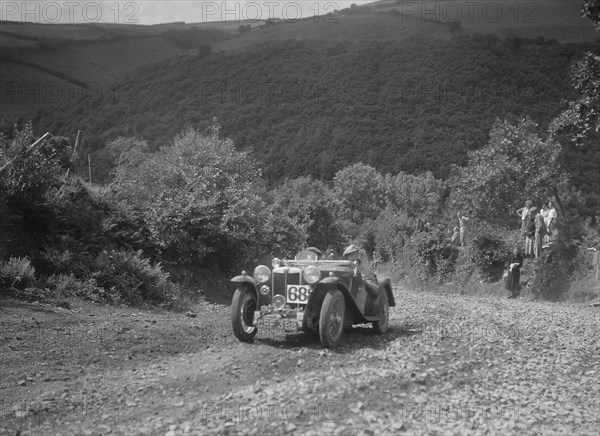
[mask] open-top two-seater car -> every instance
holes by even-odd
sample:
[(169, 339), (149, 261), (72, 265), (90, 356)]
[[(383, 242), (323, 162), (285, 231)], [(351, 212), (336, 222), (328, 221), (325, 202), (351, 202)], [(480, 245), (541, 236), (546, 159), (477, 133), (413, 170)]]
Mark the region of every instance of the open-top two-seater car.
[(252, 277), (245, 272), (231, 279), (236, 287), (231, 308), (232, 325), (235, 336), (241, 341), (248, 342), (253, 340), (259, 329), (292, 333), (302, 331), (318, 333), (323, 346), (330, 348), (337, 346), (343, 334), (344, 329), (356, 324), (372, 323), (375, 333), (384, 334), (388, 328), (389, 306), (395, 306), (390, 279), (377, 279), (377, 287), (365, 281), (360, 272), (359, 261), (320, 259), (314, 251), (302, 251), (292, 260), (273, 259), (272, 270), (264, 265), (257, 266)]

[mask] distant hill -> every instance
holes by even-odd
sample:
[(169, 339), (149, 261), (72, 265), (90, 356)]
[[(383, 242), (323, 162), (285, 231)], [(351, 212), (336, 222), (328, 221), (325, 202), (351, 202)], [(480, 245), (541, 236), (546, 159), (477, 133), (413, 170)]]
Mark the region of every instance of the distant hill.
[(551, 40), (503, 40), (495, 36), (456, 36), (446, 39), (434, 38), (426, 34), (416, 34), (401, 41), (278, 41), (236, 50), (212, 53), (209, 57), (181, 56), (138, 70), (128, 78), (130, 85), (124, 88), (124, 98), (81, 102), (70, 111), (42, 111), (36, 123), (53, 132), (70, 135), (78, 129), (86, 129), (87, 146), (96, 149), (117, 136), (139, 136), (156, 146), (168, 143), (174, 135), (187, 127), (205, 128), (215, 115), (222, 121), (224, 133), (232, 137), (240, 148), (253, 148), (273, 180), (307, 174), (329, 180), (337, 170), (356, 161), (368, 163), (385, 172), (434, 170), (438, 176), (446, 176), (450, 163), (465, 164), (468, 151), (484, 146), (490, 128), (495, 119), (530, 116), (541, 124), (541, 131), (561, 109), (561, 100), (574, 97), (568, 81), (571, 61), (589, 46), (560, 44)]
[[(593, 49), (594, 30), (580, 15), (577, 1), (499, 2), (480, 0), (470, 12), (464, 2), (413, 2), (386, 0), (363, 6), (346, 8), (331, 15), (287, 22), (281, 20), (253, 23), (168, 23), (150, 26), (90, 24), (84, 25), (43, 25), (1, 22), (2, 50), (1, 80), (10, 86), (3, 88), (2, 129), (6, 131), (15, 120), (34, 119), (37, 128), (72, 137), (79, 128), (86, 131), (85, 150), (93, 153), (97, 161), (108, 158), (102, 147), (117, 135), (146, 137), (155, 147), (164, 144), (185, 127), (206, 127), (215, 115), (222, 120), (224, 132), (243, 148), (254, 148), (272, 180), (308, 173), (327, 180), (339, 168), (361, 159), (385, 172), (434, 170), (438, 176), (446, 176), (450, 163), (464, 164), (468, 152), (485, 144), (490, 126), (495, 118), (531, 116), (543, 126), (562, 109), (561, 101), (574, 97), (568, 79), (570, 63), (585, 49)], [(107, 176), (108, 162), (101, 171)]]
[(183, 23), (176, 23), (154, 26), (99, 24), (62, 24), (56, 25), (27, 23), (1, 22), (0, 27), (0, 46), (2, 61), (0, 65), (0, 79), (2, 83), (2, 113), (0, 121), (0, 128), (6, 131), (16, 120), (32, 118), (40, 107), (74, 104), (81, 96), (97, 99), (101, 95), (114, 94), (112, 88), (122, 86), (121, 80), (129, 73), (143, 66), (206, 46), (208, 50), (212, 42), (225, 40), (233, 35), (224, 31), (208, 27), (204, 29)]
[(549, 39), (555, 39), (560, 42), (590, 42), (599, 37), (587, 19), (580, 16), (583, 1), (575, 0), (550, 0), (538, 1), (516, 0), (480, 0), (473, 2), (458, 2), (450, 0), (422, 0), (417, 2), (406, 0), (382, 0), (341, 12), (369, 14), (375, 15), (389, 12), (402, 16), (405, 20), (416, 19), (423, 23), (434, 22), (449, 24), (460, 24), (459, 28), (465, 33), (490, 33), (502, 38), (509, 37), (531, 38), (542, 37)]

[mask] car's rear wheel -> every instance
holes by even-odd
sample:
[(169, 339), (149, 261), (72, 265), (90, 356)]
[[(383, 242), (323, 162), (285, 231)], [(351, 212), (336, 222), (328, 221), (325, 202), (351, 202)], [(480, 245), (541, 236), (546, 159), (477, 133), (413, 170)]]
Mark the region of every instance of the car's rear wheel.
[(345, 308), (345, 301), (342, 292), (336, 289), (328, 291), (324, 298), (320, 313), (319, 326), (319, 334), (321, 342), (326, 348), (335, 348), (339, 343), (343, 333)]
[(257, 327), (252, 326), (254, 314), (257, 308), (257, 302), (256, 295), (247, 288), (245, 287), (240, 287), (236, 289), (233, 298), (231, 308), (231, 313), (232, 325), (235, 336), (242, 342), (251, 342), (257, 333)]
[(384, 334), (388, 330), (389, 320), (389, 305), (387, 293), (386, 289), (380, 289), (380, 308), (378, 316), (380, 320), (373, 322), (373, 328), (377, 334)]

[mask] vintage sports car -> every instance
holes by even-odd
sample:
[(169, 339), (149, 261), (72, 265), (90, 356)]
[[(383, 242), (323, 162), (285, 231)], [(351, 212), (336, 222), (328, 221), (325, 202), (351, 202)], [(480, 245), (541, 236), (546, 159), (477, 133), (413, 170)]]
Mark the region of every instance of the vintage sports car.
[(236, 285), (231, 308), (232, 325), (235, 335), (240, 341), (247, 342), (252, 341), (259, 329), (273, 330), (292, 333), (302, 331), (318, 333), (322, 344), (329, 349), (337, 346), (342, 336), (344, 329), (355, 324), (372, 323), (375, 333), (384, 334), (388, 328), (389, 306), (395, 306), (390, 279), (377, 280), (377, 285), (366, 282), (361, 275), (359, 261), (321, 259), (314, 251), (302, 251), (292, 260), (272, 259), (273, 270), (264, 265), (257, 266), (252, 277), (245, 272), (230, 280)]

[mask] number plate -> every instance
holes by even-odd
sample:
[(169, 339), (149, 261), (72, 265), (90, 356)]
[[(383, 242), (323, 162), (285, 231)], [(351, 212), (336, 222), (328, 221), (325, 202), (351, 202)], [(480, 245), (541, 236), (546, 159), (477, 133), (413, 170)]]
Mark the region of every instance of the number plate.
[(298, 331), (298, 323), (293, 320), (266, 319), (262, 319), (258, 321), (257, 326), (259, 329), (274, 330), (279, 330), (290, 331), (294, 332)]
[(307, 285), (287, 285), (287, 302), (294, 304), (307, 304), (309, 298), (312, 291), (311, 287)]

